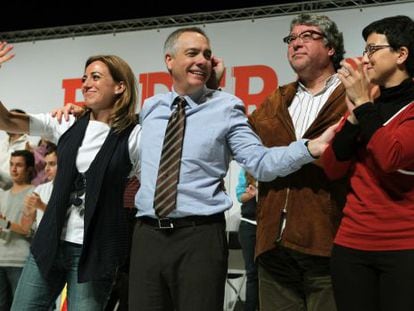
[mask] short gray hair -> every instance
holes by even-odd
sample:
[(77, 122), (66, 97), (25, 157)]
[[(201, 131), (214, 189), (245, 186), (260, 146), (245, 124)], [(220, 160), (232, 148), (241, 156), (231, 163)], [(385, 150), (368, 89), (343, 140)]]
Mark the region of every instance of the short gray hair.
[(338, 28), (335, 22), (330, 19), (329, 17), (324, 15), (309, 14), (301, 14), (292, 20), (290, 27), (290, 30), (292, 30), (294, 26), (301, 25), (315, 26), (319, 28), (324, 35), (324, 41), (326, 46), (333, 48), (335, 52), (332, 58), (333, 65), (336, 70), (340, 68), (340, 63), (343, 58), (345, 53), (342, 32), (339, 32)]
[(176, 44), (178, 39), (183, 33), (187, 32), (191, 32), (198, 33), (205, 37), (206, 38), (208, 43), (210, 43), (210, 41), (207, 35), (201, 28), (197, 27), (183, 27), (185, 28), (180, 28), (172, 32), (167, 38), (164, 44), (164, 55), (168, 53), (168, 54), (175, 55), (176, 51)]

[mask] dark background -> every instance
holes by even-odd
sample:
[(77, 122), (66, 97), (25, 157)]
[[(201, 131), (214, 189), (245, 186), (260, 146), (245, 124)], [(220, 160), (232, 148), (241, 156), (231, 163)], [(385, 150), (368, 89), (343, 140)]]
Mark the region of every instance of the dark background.
[(273, 5), (288, 3), (301, 2), (292, 0), (281, 1), (259, 0), (203, 0), (183, 1), (161, 0), (142, 0), (136, 1), (114, 0), (92, 0), (88, 1), (70, 0), (64, 1), (56, 0), (51, 4), (45, 1), (23, 0), (4, 0), (1, 5), (0, 26), (0, 32), (23, 30), (52, 27), (73, 25), (121, 20), (153, 17), (215, 11)]

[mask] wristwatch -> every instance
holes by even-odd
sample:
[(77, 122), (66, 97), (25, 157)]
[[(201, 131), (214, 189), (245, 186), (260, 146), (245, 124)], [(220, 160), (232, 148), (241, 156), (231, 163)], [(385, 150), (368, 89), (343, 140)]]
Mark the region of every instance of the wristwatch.
[(308, 141), (304, 141), (306, 142), (304, 143), (306, 147), (308, 152), (312, 158), (317, 159), (320, 157), (318, 156), (314, 156), (311, 152), (308, 145), (310, 141), (311, 140), (306, 140)]

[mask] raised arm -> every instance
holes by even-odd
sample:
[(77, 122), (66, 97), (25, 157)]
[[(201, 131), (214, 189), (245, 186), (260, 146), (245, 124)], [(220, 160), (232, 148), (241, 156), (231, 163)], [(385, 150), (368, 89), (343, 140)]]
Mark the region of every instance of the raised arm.
[[(14, 112), (9, 112), (7, 108), (0, 102), (0, 129), (12, 133), (28, 133), (29, 129), (29, 118), (27, 115)], [(0, 41), (0, 68), (1, 65), (14, 57), (14, 53), (11, 53), (13, 46), (8, 44), (5, 42)]]
[(1, 68), (1, 64), (4, 63), (14, 57), (14, 54), (10, 52), (13, 48), (13, 46), (8, 44), (5, 42), (0, 41), (0, 66)]
[(206, 86), (211, 89), (218, 89), (223, 78), (225, 69), (223, 60), (222, 59), (215, 56), (212, 56), (212, 71), (211, 75), (209, 79), (206, 83)]
[(29, 117), (28, 115), (15, 112), (11, 112), (3, 105), (0, 100), (0, 129), (12, 133), (29, 133)]

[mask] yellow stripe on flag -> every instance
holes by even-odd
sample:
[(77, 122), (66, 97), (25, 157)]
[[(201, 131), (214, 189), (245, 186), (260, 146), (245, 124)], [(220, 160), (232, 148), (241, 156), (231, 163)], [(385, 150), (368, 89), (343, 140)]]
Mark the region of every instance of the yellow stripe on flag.
[(65, 285), (65, 286), (61, 293), (60, 298), (60, 311), (67, 311), (67, 285)]

